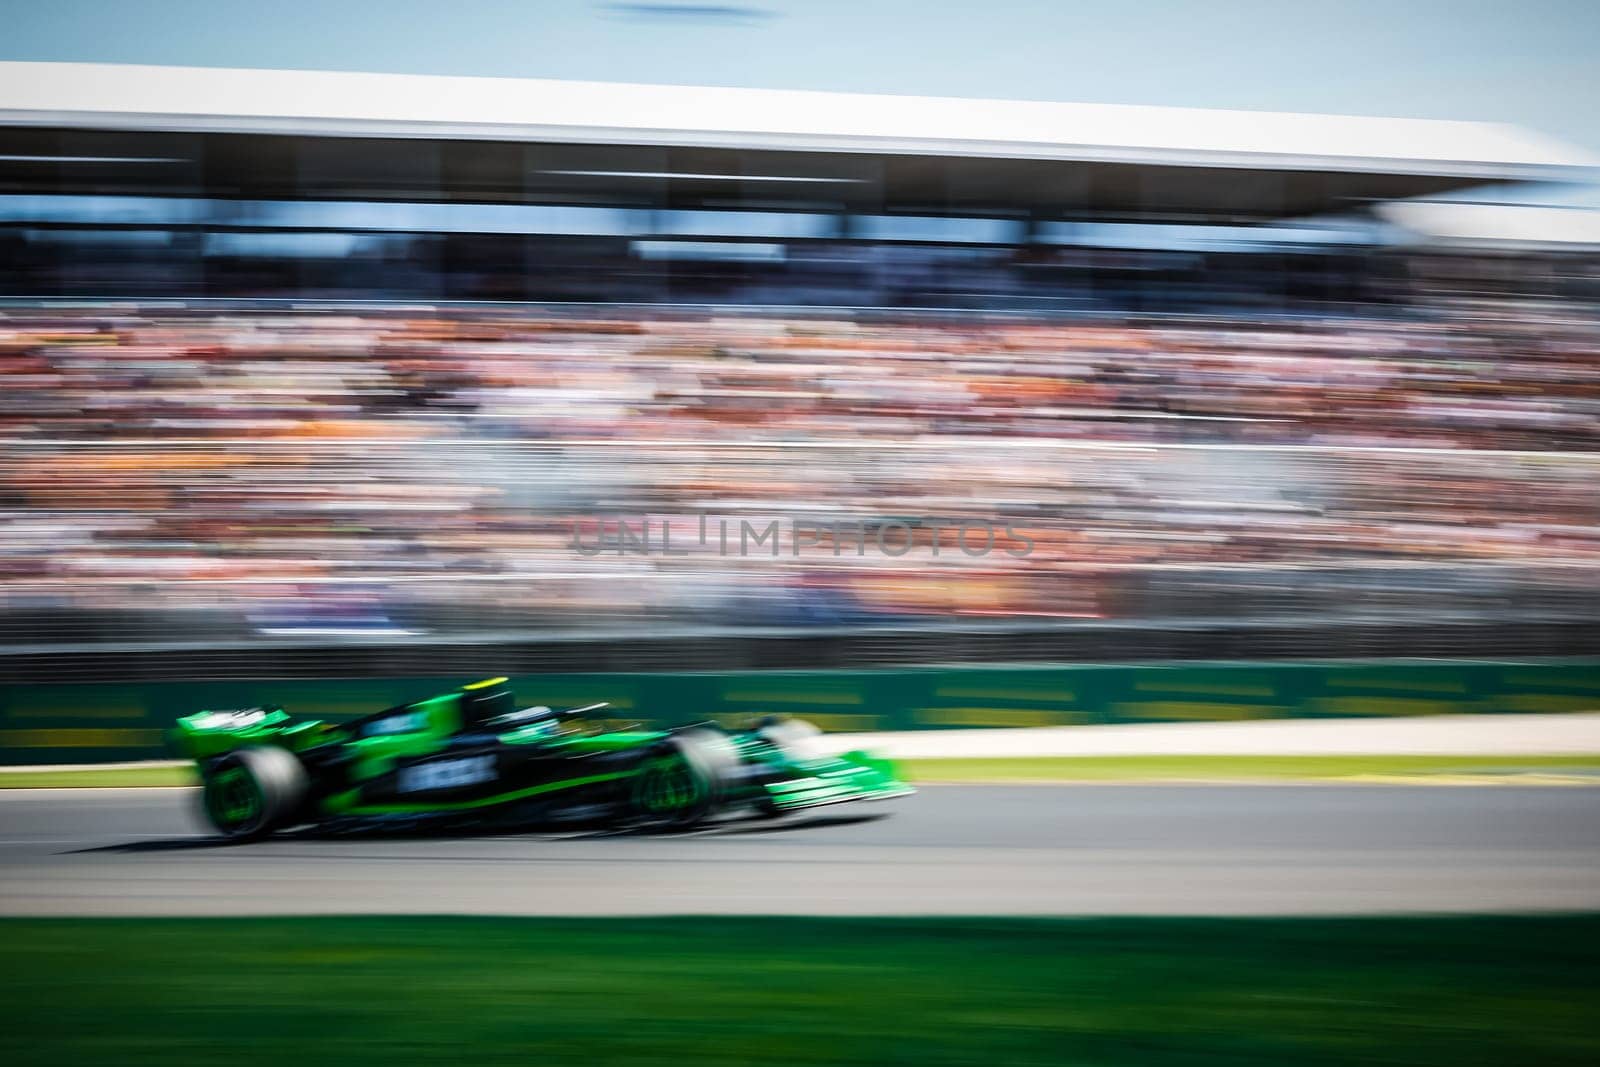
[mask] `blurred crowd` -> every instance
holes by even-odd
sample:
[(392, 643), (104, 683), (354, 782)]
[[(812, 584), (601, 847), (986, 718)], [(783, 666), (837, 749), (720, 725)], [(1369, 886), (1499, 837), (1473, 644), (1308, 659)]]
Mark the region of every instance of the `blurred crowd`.
[[(1238, 572), (1268, 575), (1430, 568), (1427, 581), (1485, 566), (1551, 568), (1543, 578), (1600, 563), (1600, 319), (1583, 306), (1505, 301), (1373, 318), (1040, 321), (998, 316), (576, 314), (529, 310), (385, 309), (310, 311), (111, 305), (3, 310), (0, 327), (0, 606), (10, 610), (186, 611), (216, 632), (485, 630), (647, 619), (781, 623), (970, 617), (1128, 616), (1160, 610), (1149, 575)], [(702, 515), (718, 523), (860, 523), (869, 551), (832, 537), (740, 555), (699, 537)], [(670, 526), (673, 551), (577, 553), (574, 532), (591, 540), (609, 524)], [(965, 555), (942, 519), (990, 522), (1013, 551)], [(873, 532), (893, 523), (892, 552), (878, 550)]]
[(507, 312), (226, 313), (128, 308), (5, 314), (0, 320), (0, 431), (8, 437), (133, 437), (295, 434), (406, 436), (484, 433), (538, 440), (715, 438), (732, 431), (745, 439), (903, 441), (954, 435), (1060, 440), (1193, 441), (1530, 450), (1600, 449), (1600, 316), (1570, 305), (1501, 301), (1488, 314), (1469, 305), (1419, 316), (1286, 321), (1045, 322), (982, 316), (884, 319), (666, 316), (582, 318)]

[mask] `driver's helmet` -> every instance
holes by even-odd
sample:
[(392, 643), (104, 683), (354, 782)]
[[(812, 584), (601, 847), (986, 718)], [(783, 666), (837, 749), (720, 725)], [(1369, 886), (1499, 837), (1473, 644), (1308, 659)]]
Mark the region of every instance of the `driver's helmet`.
[(512, 713), (516, 710), (514, 694), (505, 677), (497, 677), (462, 686), (461, 715), (463, 729), (470, 729), (484, 724), (495, 717)]

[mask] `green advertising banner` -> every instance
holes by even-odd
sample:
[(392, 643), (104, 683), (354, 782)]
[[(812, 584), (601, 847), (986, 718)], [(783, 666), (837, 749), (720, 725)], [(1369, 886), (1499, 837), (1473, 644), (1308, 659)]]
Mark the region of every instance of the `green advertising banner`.
[[(558, 706), (610, 701), (612, 719), (666, 725), (711, 719), (733, 723), (771, 713), (803, 716), (830, 732), (1317, 717), (1409, 716), (1454, 713), (1545, 713), (1600, 709), (1600, 659), (1501, 662), (1425, 660), (1221, 662), (1121, 665), (956, 666), (907, 669), (585, 674), (543, 674), (514, 679), (520, 703)], [(471, 678), (229, 681), (18, 685), (0, 692), (0, 764), (75, 763), (167, 758), (166, 732), (177, 717), (197, 711), (279, 704), (297, 716), (337, 720), (356, 717), (457, 687)]]

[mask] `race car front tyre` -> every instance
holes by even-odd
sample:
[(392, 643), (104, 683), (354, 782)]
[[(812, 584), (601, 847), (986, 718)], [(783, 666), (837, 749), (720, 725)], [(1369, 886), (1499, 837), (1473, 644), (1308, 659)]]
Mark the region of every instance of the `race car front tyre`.
[(725, 736), (710, 730), (692, 730), (677, 734), (665, 740), (647, 756), (634, 777), (631, 799), (634, 817), (645, 826), (661, 829), (680, 829), (695, 825), (715, 810), (727, 788), (731, 767), (738, 763)]
[[(790, 718), (775, 719), (763, 723), (754, 730), (755, 734), (778, 750), (790, 764), (816, 758), (819, 754), (817, 740), (824, 731), (806, 720)], [(772, 799), (769, 793), (762, 791), (751, 803), (753, 813), (761, 818), (774, 819), (786, 813)]]
[(237, 842), (258, 839), (292, 823), (300, 812), (307, 789), (306, 772), (296, 757), (284, 749), (264, 746), (240, 749), (220, 757), (205, 771), (201, 799), (203, 812), (213, 827), (226, 838)]

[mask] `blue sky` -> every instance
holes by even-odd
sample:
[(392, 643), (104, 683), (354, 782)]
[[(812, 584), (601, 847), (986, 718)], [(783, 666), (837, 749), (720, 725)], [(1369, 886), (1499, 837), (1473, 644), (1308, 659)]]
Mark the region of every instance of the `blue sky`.
[(713, 0), (616, 3), (603, 0), (39, 0), (0, 0), (0, 58), (566, 78), (1481, 119), (1513, 122), (1600, 151), (1600, 0), (1541, 0), (1489, 3), (1478, 0), (1143, 0), (1133, 3), (1003, 0), (956, 4), (927, 0)]

